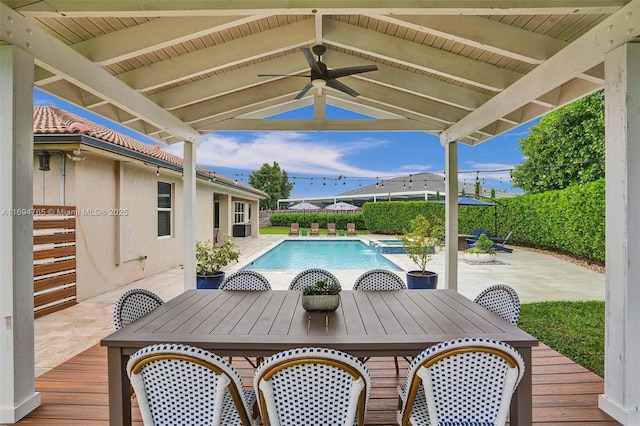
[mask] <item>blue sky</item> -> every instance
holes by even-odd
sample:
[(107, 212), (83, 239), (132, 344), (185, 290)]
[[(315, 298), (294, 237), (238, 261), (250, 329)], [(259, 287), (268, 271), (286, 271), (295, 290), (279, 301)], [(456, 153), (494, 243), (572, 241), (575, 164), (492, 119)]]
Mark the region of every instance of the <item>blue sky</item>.
[[(329, 196), (376, 183), (376, 178), (385, 179), (420, 172), (443, 173), (445, 152), (437, 137), (421, 132), (218, 132), (203, 136), (196, 155), (198, 165), (209, 168), (217, 172), (246, 183), (250, 174), (266, 163), (272, 164), (275, 160), (295, 184), (290, 198)], [(494, 171), (510, 169), (523, 161), (518, 140), (529, 135), (529, 128), (536, 120), (474, 147), (459, 144), (459, 171), (459, 181), (473, 183), (477, 175), (487, 189), (494, 188), (503, 192), (517, 193), (522, 191), (512, 187), (508, 171), (500, 172)], [(158, 142), (120, 126), (35, 89), (33, 102), (37, 105), (54, 105), (143, 141), (157, 146)], [(327, 105), (327, 119), (343, 118), (368, 119), (364, 116)], [(313, 118), (313, 106), (303, 108), (279, 115), (273, 118)], [(169, 146), (163, 145), (162, 149), (182, 157), (182, 144), (174, 144)]]

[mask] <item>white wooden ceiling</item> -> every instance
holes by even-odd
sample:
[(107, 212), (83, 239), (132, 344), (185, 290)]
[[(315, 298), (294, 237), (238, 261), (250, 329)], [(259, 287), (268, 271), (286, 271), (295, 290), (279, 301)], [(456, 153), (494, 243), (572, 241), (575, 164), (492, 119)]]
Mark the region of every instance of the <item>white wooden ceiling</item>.
[[(477, 144), (603, 87), (605, 53), (627, 41), (636, 41), (640, 30), (640, 0), (483, 0), (367, 1), (345, 0), (306, 1), (134, 0), (1, 0), (0, 35), (4, 41), (31, 52), (36, 60), (36, 86), (40, 89), (166, 143), (184, 140), (198, 142), (199, 135), (218, 130), (423, 130), (440, 136), (443, 143), (459, 140), (469, 144)], [(380, 70), (339, 79), (360, 93), (357, 99), (326, 87), (321, 97), (314, 88), (298, 101), (294, 97), (309, 81), (305, 78), (258, 77), (258, 73), (308, 74), (308, 66), (299, 48), (323, 44), (328, 48), (323, 60), (330, 68), (375, 64)], [(325, 120), (325, 103), (373, 116), (378, 120)], [(267, 120), (263, 118), (315, 103), (316, 118), (312, 120)]]

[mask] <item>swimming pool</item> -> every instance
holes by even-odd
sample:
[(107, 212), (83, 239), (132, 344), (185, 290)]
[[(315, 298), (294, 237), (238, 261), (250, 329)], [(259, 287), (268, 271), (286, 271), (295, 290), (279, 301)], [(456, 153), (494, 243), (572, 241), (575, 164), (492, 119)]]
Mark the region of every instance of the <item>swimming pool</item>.
[(381, 240), (371, 240), (370, 244), (378, 250), (385, 254), (397, 254), (406, 253), (405, 249), (404, 249), (402, 240), (398, 239), (393, 240), (387, 239)]
[(378, 250), (359, 240), (303, 240), (285, 240), (241, 269), (248, 270), (284, 270), (318, 268), (330, 270), (347, 269), (357, 269), (366, 270), (380, 268), (398, 271), (402, 269), (382, 255)]

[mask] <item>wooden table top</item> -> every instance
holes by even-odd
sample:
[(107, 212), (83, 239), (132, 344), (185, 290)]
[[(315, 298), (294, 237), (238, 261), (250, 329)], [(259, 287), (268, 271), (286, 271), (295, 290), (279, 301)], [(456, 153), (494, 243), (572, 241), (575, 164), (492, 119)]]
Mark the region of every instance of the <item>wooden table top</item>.
[(498, 339), (522, 348), (538, 345), (537, 340), (518, 328), (511, 325), (460, 294), (452, 290), (350, 291), (341, 291), (341, 305), (335, 313), (305, 312), (301, 305), (301, 291), (244, 291), (188, 290), (141, 319), (103, 339), (101, 345), (128, 349), (130, 353), (141, 347), (155, 343), (184, 343), (211, 350), (221, 356), (267, 356), (293, 347), (306, 346), (330, 347), (350, 353), (355, 356), (413, 356), (435, 343), (460, 337), (478, 336)]

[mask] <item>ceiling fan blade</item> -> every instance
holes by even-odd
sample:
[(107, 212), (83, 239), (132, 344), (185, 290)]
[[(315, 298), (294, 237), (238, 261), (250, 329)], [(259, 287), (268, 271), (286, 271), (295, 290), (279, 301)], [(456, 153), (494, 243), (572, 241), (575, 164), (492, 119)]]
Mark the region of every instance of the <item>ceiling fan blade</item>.
[(340, 82), (334, 79), (329, 79), (331, 80), (327, 80), (327, 86), (345, 93), (355, 97), (359, 96), (359, 93)]
[(259, 74), (256, 76), (261, 77), (303, 77), (308, 78), (311, 76), (309, 75), (287, 74)]
[(333, 79), (338, 78), (355, 74), (363, 73), (373, 71), (377, 71), (378, 67), (375, 65), (362, 65), (364, 66), (359, 66), (340, 68), (336, 69), (328, 70), (328, 78)]
[(300, 92), (299, 92), (295, 99), (301, 99), (313, 86), (310, 81)]
[(310, 49), (308, 48), (303, 47), (301, 50), (305, 57), (311, 69), (312, 76), (315, 72), (318, 75), (322, 75), (322, 71), (317, 63), (315, 58), (312, 53)]

